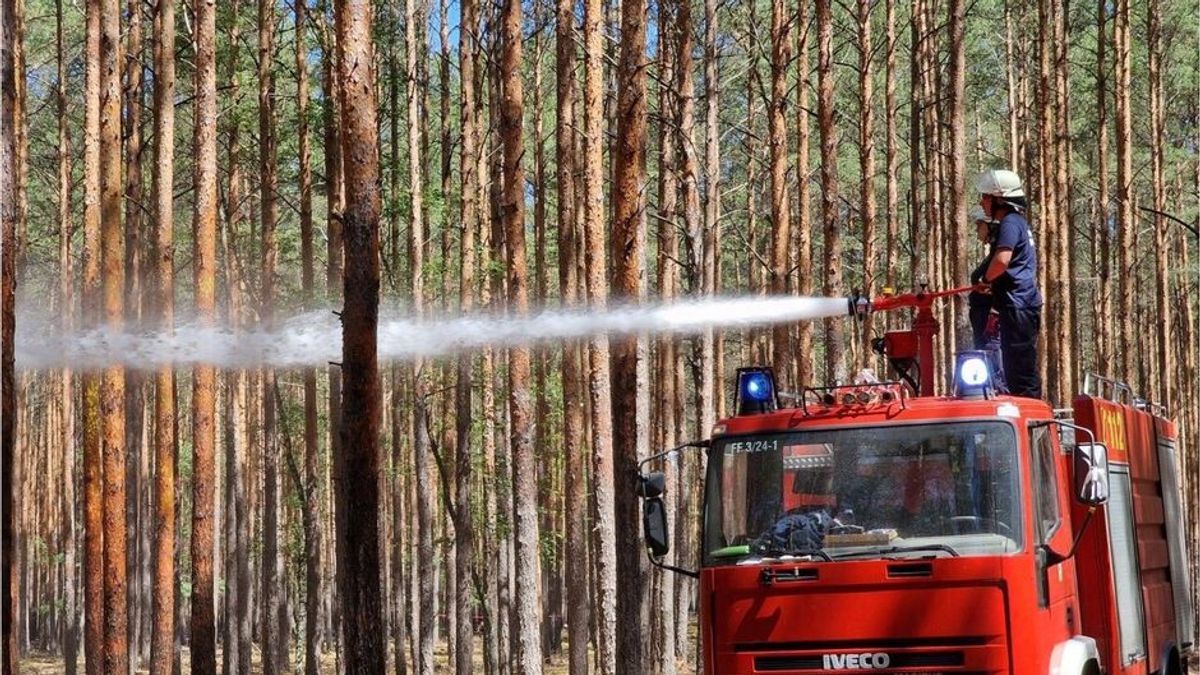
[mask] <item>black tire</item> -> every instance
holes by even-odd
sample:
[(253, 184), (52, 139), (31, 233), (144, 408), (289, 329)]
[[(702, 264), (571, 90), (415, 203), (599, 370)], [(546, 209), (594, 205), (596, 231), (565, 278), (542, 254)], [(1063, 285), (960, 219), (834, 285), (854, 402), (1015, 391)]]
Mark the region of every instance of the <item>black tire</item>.
[(1168, 663), (1166, 669), (1165, 668), (1166, 675), (1184, 675), (1184, 671), (1178, 650), (1172, 649), (1168, 658)]

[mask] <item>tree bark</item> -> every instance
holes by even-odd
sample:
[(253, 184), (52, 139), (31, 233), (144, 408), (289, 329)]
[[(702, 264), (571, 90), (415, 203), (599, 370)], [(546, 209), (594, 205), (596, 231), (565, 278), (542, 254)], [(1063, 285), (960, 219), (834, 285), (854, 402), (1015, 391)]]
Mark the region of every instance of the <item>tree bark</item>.
[[(460, 113), (462, 131), (460, 168), (461, 184), (460, 279), (459, 308), (464, 315), (474, 310), (476, 251), (475, 234), (479, 219), (478, 193), (480, 180), (476, 82), (479, 45), (479, 1), (463, 0), (460, 7), (461, 25), (459, 44), (461, 102)], [(455, 574), (457, 578), (455, 604), (459, 619), (456, 638), (456, 672), (460, 675), (472, 673), (473, 639), (472, 602), (472, 572), (475, 547), (475, 533), (471, 506), (472, 456), (472, 415), (473, 361), (471, 355), (461, 355), (457, 362), (456, 385), (456, 411), (455, 540), (457, 551)]]
[[(318, 440), (317, 386), (316, 369), (307, 367), (304, 371), (304, 481), (301, 486), (305, 556), (305, 675), (316, 675), (319, 671), (320, 646), (319, 641), (321, 582), (321, 538), (319, 528), (319, 482), (320, 466)], [(295, 64), (297, 75), (297, 122), (299, 202), (301, 236), (302, 294), (306, 308), (313, 309), (315, 275), (313, 254), (312, 172), (309, 145), (309, 128), (307, 113), (309, 102), (307, 32), (307, 0), (297, 0), (294, 4), (295, 24)]]
[[(1133, 284), (1135, 275), (1133, 254), (1136, 223), (1133, 205), (1132, 126), (1131, 93), (1130, 40), (1129, 34), (1131, 9), (1129, 0), (1118, 0), (1115, 10), (1114, 49), (1116, 70), (1114, 86), (1116, 102), (1117, 201), (1118, 261), (1117, 274), (1119, 282), (1120, 305), (1119, 316), (1134, 317), (1134, 293)], [(1120, 340), (1114, 351), (1121, 354), (1119, 378), (1135, 386), (1135, 359), (1136, 349), (1132, 321), (1120, 321)]]
[[(121, 166), (120, 6), (117, 0), (103, 0), (100, 5), (100, 121), (99, 125), (101, 237), (104, 323), (111, 330), (120, 331), (124, 325), (125, 257), (121, 210), (122, 187)], [(101, 387), (101, 420), (104, 446), (103, 481), (105, 644), (104, 670), (109, 673), (124, 673), (128, 668), (126, 574), (125, 472), (126, 468), (125, 421), (125, 374), (122, 366), (109, 366), (104, 369)]]
[(1098, 278), (1095, 317), (1097, 333), (1097, 351), (1095, 357), (1097, 370), (1113, 367), (1111, 260), (1110, 202), (1108, 113), (1109, 95), (1107, 79), (1108, 71), (1106, 54), (1108, 47), (1107, 22), (1108, 0), (1097, 0), (1096, 80), (1096, 96), (1095, 117), (1097, 138), (1096, 156), (1097, 192), (1097, 230), (1093, 237), (1098, 239), (1098, 258), (1094, 263)]
[[(191, 552), (193, 592), (191, 599), (191, 661), (193, 674), (213, 675), (216, 671), (216, 648), (213, 555), (216, 525), (214, 516), (216, 480), (215, 444), (215, 369), (210, 365), (199, 365), (193, 369), (192, 426), (194, 448)], [(201, 2), (196, 5), (196, 89), (193, 146), (195, 161), (193, 182), (196, 195), (193, 225), (195, 235), (193, 265), (197, 321), (203, 326), (216, 326), (216, 214), (217, 210), (216, 139), (217, 108), (216, 93), (215, 32), (216, 7), (213, 2)]]
[[(581, 343), (565, 344), (562, 361), (563, 411), (563, 439), (565, 455), (564, 503), (566, 520), (565, 581), (567, 596), (568, 663), (570, 675), (579, 675), (588, 673), (588, 648), (591, 605), (588, 589), (587, 494), (585, 439), (586, 394), (583, 382), (583, 353)], [(576, 254), (579, 230), (576, 208), (576, 85), (576, 38), (574, 4), (573, 0), (556, 0), (556, 168), (560, 297), (565, 306), (578, 306), (582, 299), (579, 263)], [(466, 170), (464, 165), (464, 201), (467, 196)], [(465, 119), (467, 102), (465, 87), (463, 101)], [(467, 291), (464, 276), (463, 293), (465, 299)], [(464, 129), (464, 154), (467, 135)], [(463, 84), (467, 82), (464, 68)]]
[[(174, 647), (175, 519), (175, 382), (173, 368), (161, 368), (156, 375), (155, 423), (155, 566), (153, 592), (151, 671), (156, 675), (171, 673)], [(174, 211), (173, 206), (174, 174), (174, 102), (175, 72), (174, 53), (175, 15), (174, 0), (158, 0), (155, 16), (155, 85), (154, 96), (155, 124), (155, 220), (157, 259), (157, 316), (161, 330), (173, 333), (174, 317)]]
[[(104, 672), (104, 639), (105, 611), (103, 587), (103, 464), (100, 419), (100, 374), (90, 371), (83, 376), (82, 438), (83, 442), (85, 556), (84, 560), (85, 658), (87, 675), (99, 675)], [(85, 184), (84, 209), (84, 253), (81, 291), (83, 323), (89, 327), (100, 326), (101, 278), (100, 145), (100, 23), (101, 9), (99, 3), (91, 2), (86, 5), (86, 65), (84, 167)]]
[(923, 92), (921, 73), (921, 56), (923, 49), (921, 45), (921, 8), (922, 0), (914, 0), (909, 16), (909, 92), (910, 104), (909, 127), (909, 187), (908, 202), (909, 220), (908, 224), (911, 253), (909, 260), (910, 278), (915, 289), (921, 275), (920, 261), (918, 249), (921, 233), (922, 211), (920, 181), (922, 173), (922, 126), (923, 118), (921, 111)]
[(885, 285), (895, 292), (899, 281), (898, 272), (900, 247), (899, 236), (899, 194), (898, 189), (900, 165), (897, 144), (896, 52), (898, 47), (896, 29), (895, 3), (885, 3), (886, 19), (885, 92), (885, 125), (886, 147), (885, 153), (886, 175), (886, 201), (887, 225), (886, 242)]
[(1157, 326), (1155, 343), (1157, 380), (1152, 394), (1171, 411), (1173, 401), (1170, 383), (1174, 369), (1170, 344), (1177, 342), (1172, 336), (1172, 306), (1169, 287), (1168, 234), (1168, 222), (1161, 214), (1166, 211), (1166, 188), (1164, 176), (1164, 138), (1165, 116), (1162, 74), (1163, 60), (1163, 32), (1159, 0), (1149, 0), (1146, 8), (1150, 122), (1150, 147), (1152, 196), (1155, 213), (1154, 218), (1155, 285)]
[[(593, 513), (596, 520), (593, 530), (592, 552), (596, 583), (597, 670), (600, 675), (612, 675), (616, 670), (617, 575), (614, 563), (616, 556), (616, 532), (612, 516), (614, 507), (613, 438), (609, 343), (605, 335), (591, 338), (588, 349), (590, 362), (589, 384), (591, 400)], [(603, 8), (601, 0), (585, 0), (583, 37), (586, 63), (584, 94), (584, 230), (586, 254), (587, 297), (593, 311), (602, 310), (607, 303), (607, 275), (604, 242), (603, 181), (604, 113), (603, 88)]]
[[(831, 297), (843, 294), (841, 260), (841, 215), (838, 203), (837, 142), (833, 108), (834, 100), (831, 0), (816, 0), (816, 15), (818, 34), (818, 70), (819, 86), (818, 107), (821, 153), (822, 218), (824, 222), (824, 295)], [(844, 322), (840, 319), (826, 319), (824, 329), (826, 357), (825, 362), (825, 378), (827, 382), (844, 381), (848, 375), (845, 361)]]
[[(279, 547), (281, 511), (279, 489), (279, 448), (274, 370), (263, 370), (263, 517), (262, 596), (261, 605), (263, 669), (267, 675), (287, 671), (286, 599), (283, 590), (283, 567)], [(277, 194), (278, 190), (274, 68), (275, 40), (275, 5), (269, 0), (258, 0), (258, 98), (260, 205), (262, 252), (260, 300), (260, 318), (264, 328), (270, 330), (274, 325), (275, 281), (278, 254), (276, 229), (278, 217)]]
[[(250, 451), (248, 410), (247, 371), (239, 368), (227, 382), (229, 387), (231, 439), (227, 445), (226, 474), (227, 506), (230, 529), (227, 533), (226, 598), (226, 637), (223, 647), (224, 672), (249, 675), (251, 655), (251, 621), (250, 604), (253, 591), (249, 564), (250, 530), (246, 467)], [(245, 271), (231, 247), (244, 216), (241, 204), (244, 186), (241, 172), (240, 123), (237, 115), (228, 115), (227, 147), (229, 171), (226, 193), (226, 229), (224, 243), (226, 285), (229, 293), (229, 312), (231, 328), (237, 331), (246, 320), (247, 309), (242, 287), (245, 282)], [(231, 21), (228, 39), (230, 46), (225, 76), (229, 84), (229, 96), (234, 101), (240, 101), (240, 83), (237, 75), (241, 41), (239, 23), (241, 1), (235, 0), (230, 4)]]
[(1051, 400), (1056, 402), (1070, 402), (1079, 384), (1077, 376), (1077, 356), (1078, 332), (1075, 318), (1077, 301), (1073, 279), (1076, 266), (1074, 241), (1071, 184), (1069, 172), (1072, 164), (1070, 130), (1070, 87), (1068, 53), (1069, 45), (1067, 10), (1070, 4), (1055, 5), (1054, 18), (1056, 98), (1055, 143), (1057, 157), (1054, 174), (1056, 202), (1055, 206), (1059, 217), (1056, 237), (1058, 289), (1050, 289), (1051, 294), (1056, 294), (1061, 300), (1061, 310), (1054, 339), (1060, 345), (1059, 366), (1059, 397)]
[[(328, 23), (323, 19), (322, 72), (324, 144), (325, 156), (327, 243), (326, 296), (334, 306), (340, 298), (343, 279), (344, 242), (342, 220), (345, 204), (344, 167), (342, 156), (341, 90), (342, 84), (336, 53), (332, 38), (325, 33)], [(330, 476), (330, 493), (334, 493), (336, 484), (340, 483), (344, 457), (341, 451), (342, 372), (339, 365), (331, 364), (328, 369), (329, 395), (328, 401)], [(341, 616), (341, 595), (335, 591), (337, 583), (328, 583), (331, 599), (333, 628), (339, 641), (343, 632)], [(335, 532), (346, 532), (345, 515), (337, 506), (336, 494), (332, 497), (330, 510)], [(336, 542), (331, 542), (334, 555), (327, 581), (336, 579), (337, 570), (343, 563)]]
[[(797, 206), (795, 232), (796, 240), (796, 293), (801, 296), (811, 296), (813, 292), (813, 264), (809, 151), (810, 141), (810, 126), (809, 91), (811, 84), (809, 53), (811, 17), (810, 4), (807, 0), (799, 0), (797, 15), (797, 105), (796, 112), (797, 144), (796, 148)], [(796, 387), (809, 386), (814, 377), (813, 337), (813, 327), (811, 322), (799, 322), (795, 354), (796, 364)]]
[[(720, 155), (718, 117), (719, 96), (717, 0), (705, 0), (705, 39), (704, 60), (705, 82), (705, 159), (704, 228), (701, 279), (702, 292), (706, 295), (715, 295), (718, 290), (719, 279), (721, 195), (720, 190)], [(701, 438), (708, 435), (717, 418), (718, 396), (716, 385), (720, 370), (719, 365), (720, 355), (712, 330), (702, 333), (700, 362), (701, 372), (699, 421)]]
[[(956, 286), (968, 280), (967, 244), (969, 235), (965, 230), (967, 222), (965, 116), (966, 52), (965, 40), (966, 0), (949, 0), (948, 11), (950, 78), (949, 95), (950, 137), (948, 167), (949, 207), (944, 219), (945, 236), (949, 238), (950, 276)], [(970, 329), (965, 295), (957, 295), (950, 308), (953, 324), (949, 327), (954, 340), (946, 346), (952, 350), (954, 344), (970, 344)]]
[[(539, 528), (536, 498), (536, 469), (533, 444), (533, 413), (530, 392), (530, 349), (521, 347), (509, 350), (509, 393), (514, 525), (514, 622), (515, 670), (523, 674), (540, 673), (542, 652), (539, 634), (540, 582)], [(520, 0), (506, 0), (502, 7), (500, 70), (501, 83), (500, 134), (503, 150), (503, 192), (501, 207), (507, 256), (508, 311), (517, 316), (527, 314), (529, 309), (524, 217), (524, 174), (521, 163), (522, 145), (523, 86), (520, 71), (522, 59), (522, 10)]]
[[(610, 251), (614, 297), (625, 303), (640, 303), (642, 296), (645, 236), (646, 73), (644, 66), (646, 35), (646, 4), (644, 0), (624, 0), (621, 4), (621, 44), (618, 68), (617, 134), (611, 152), (614, 164), (613, 207), (613, 226)], [(615, 514), (617, 557), (617, 580), (622, 590), (617, 599), (617, 661), (624, 667), (640, 670), (646, 669), (643, 627), (649, 626), (648, 562), (643, 552), (639, 534), (639, 501), (632, 490), (615, 491)], [(636, 476), (640, 447), (646, 435), (645, 419), (639, 415), (640, 398), (645, 393), (639, 369), (641, 357), (638, 338), (630, 336), (613, 340), (612, 395), (614, 476)]]
[[(125, 269), (126, 317), (133, 323), (141, 319), (142, 277), (146, 270), (142, 252), (143, 228), (142, 224), (143, 196), (141, 157), (144, 148), (142, 134), (142, 109), (144, 101), (142, 21), (139, 2), (127, 0), (126, 10), (127, 24), (124, 32), (125, 44), (122, 54), (123, 98), (123, 119), (122, 138), (124, 145), (123, 155), (126, 167), (124, 177), (125, 224), (124, 229), (126, 256)], [(128, 373), (127, 387), (130, 391), (126, 404), (131, 407), (139, 397), (134, 391), (142, 388), (140, 373)], [(141, 422), (131, 408), (127, 422), (132, 435)], [(137, 472), (129, 472), (130, 492), (136, 491)], [(136, 517), (130, 519), (130, 525), (136, 526)], [(130, 602), (132, 608), (134, 599), (131, 593)], [(131, 546), (130, 555), (135, 552)]]
[(345, 245), (346, 269), (344, 282), (342, 452), (346, 455), (338, 487), (338, 510), (354, 517), (343, 519), (344, 530), (339, 531), (339, 584), (343, 606), (343, 632), (346, 673), (383, 673), (386, 653), (382, 630), (381, 573), (379, 541), (381, 388), (376, 358), (379, 291), (379, 225), (380, 215), (377, 118), (371, 26), (371, 4), (366, 0), (346, 0), (338, 6), (337, 23), (341, 105), (342, 153), (345, 183)]
[[(768, 112), (769, 134), (770, 189), (772, 228), (771, 248), (770, 293), (779, 296), (786, 295), (791, 264), (790, 247), (791, 242), (791, 226), (790, 203), (787, 188), (787, 133), (786, 112), (787, 70), (791, 59), (790, 20), (783, 0), (771, 0), (771, 94)], [(772, 331), (772, 361), (777, 378), (790, 385), (790, 368), (793, 356), (790, 341), (790, 327), (785, 323), (778, 323)]]
[[(143, 280), (147, 265), (143, 250), (146, 236), (142, 217), (145, 207), (142, 174), (142, 154), (144, 150), (142, 131), (142, 110), (144, 103), (142, 20), (139, 2), (132, 0), (125, 3), (124, 46), (121, 53), (122, 95), (122, 131), (124, 174), (123, 199), (124, 203), (125, 293), (124, 310), (127, 322), (139, 326), (142, 320), (144, 287)], [(139, 638), (142, 623), (139, 586), (139, 519), (142, 514), (139, 497), (143, 488), (139, 466), (146, 453), (143, 431), (145, 427), (145, 376), (134, 370), (126, 373), (125, 400), (126, 428), (126, 519), (127, 535), (126, 570), (127, 642), (131, 650), (129, 663), (131, 675), (140, 667)]]
[(14, 351), (16, 270), (15, 259), (18, 213), (16, 202), (16, 117), (17, 79), (24, 74), (16, 68), (13, 35), (16, 29), (14, 0), (6, 0), (0, 7), (0, 426), (4, 431), (0, 436), (0, 464), (5, 468), (0, 477), (0, 548), (3, 552), (0, 568), (0, 625), (4, 628), (0, 638), (0, 671), (5, 675), (17, 674), (19, 651), (15, 623), (18, 613), (18, 564), (16, 531), (14, 466), (16, 458), (15, 446), (17, 425), (17, 411)]
[[(61, 539), (63, 547), (63, 605), (64, 619), (61, 626), (61, 638), (66, 675), (75, 675), (78, 651), (79, 628), (76, 575), (76, 495), (74, 395), (73, 371), (65, 367), (60, 374), (59, 402), (61, 418), (61, 433), (58, 440), (62, 445), (60, 461), (63, 469), (63, 490), (61, 512)], [(58, 133), (58, 213), (60, 237), (59, 268), (60, 325), (64, 334), (70, 334), (74, 327), (74, 277), (71, 239), (74, 229), (71, 204), (73, 191), (71, 141), (68, 125), (66, 69), (64, 34), (63, 0), (55, 0), (56, 86), (56, 98)], [(11, 378), (0, 385), (7, 392), (12, 383)], [(11, 345), (13, 336), (6, 333), (5, 345)], [(12, 426), (2, 422), (1, 427), (11, 434)], [(4, 455), (3, 466), (10, 466), (10, 456)], [(4, 503), (3, 508), (8, 509), (11, 505)]]
[[(657, 244), (657, 291), (663, 302), (670, 302), (677, 295), (679, 272), (676, 262), (679, 258), (676, 213), (678, 206), (678, 157), (674, 113), (678, 108), (678, 99), (673, 85), (679, 37), (673, 13), (677, 3), (662, 2), (658, 8), (660, 80), (658, 114), (659, 125), (658, 190), (656, 229)], [(651, 657), (659, 675), (675, 675), (677, 623), (686, 622), (685, 617), (676, 616), (675, 575), (656, 568), (652, 570), (653, 588), (653, 624), (651, 634), (654, 648)], [(676, 341), (671, 335), (657, 339), (655, 374), (657, 382), (655, 408), (652, 420), (655, 448), (673, 447), (675, 443), (674, 431), (678, 417), (676, 402), (675, 375), (680, 366)], [(675, 470), (667, 472), (667, 491), (666, 512), (669, 532), (676, 530), (673, 498), (678, 494), (679, 476)], [(673, 565), (677, 552), (668, 552), (665, 562)]]
[[(858, 76), (859, 80), (859, 99), (858, 154), (860, 175), (859, 192), (859, 218), (862, 224), (862, 254), (863, 258), (862, 291), (867, 297), (875, 297), (876, 269), (876, 257), (877, 201), (876, 188), (875, 131), (873, 47), (872, 4), (869, 0), (857, 0), (857, 15), (859, 46)], [(873, 317), (869, 315), (863, 319), (861, 336), (862, 340), (857, 349), (859, 358), (856, 367), (863, 368), (869, 364), (873, 324)]]
[[(428, 400), (426, 365), (421, 359), (412, 363), (414, 443), (413, 447), (416, 477), (418, 530), (417, 559), (415, 563), (419, 580), (419, 617), (416, 672), (420, 675), (433, 673), (436, 624), (436, 579), (434, 543), (434, 492), (436, 487), (431, 465), (427, 406)], [(410, 253), (412, 313), (423, 317), (425, 300), (424, 279), (426, 240), (424, 217), (422, 145), (419, 125), (409, 123), (408, 128), (408, 151), (410, 202)], [(409, 121), (420, 119), (420, 96), (421, 84), (417, 61), (425, 55), (418, 36), (418, 26), (424, 19), (424, 13), (418, 6), (416, 0), (406, 0), (406, 46), (407, 115)]]

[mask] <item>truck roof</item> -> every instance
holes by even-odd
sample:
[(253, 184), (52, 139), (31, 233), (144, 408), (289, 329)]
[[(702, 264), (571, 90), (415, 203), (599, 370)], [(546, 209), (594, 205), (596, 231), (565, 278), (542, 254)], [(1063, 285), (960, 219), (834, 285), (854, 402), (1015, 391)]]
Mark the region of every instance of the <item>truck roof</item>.
[[(867, 385), (862, 387), (840, 387), (833, 390), (832, 403), (823, 402), (808, 391), (803, 406), (784, 408), (768, 413), (729, 417), (719, 422), (713, 432), (713, 436), (782, 432), (817, 426), (881, 425), (965, 418), (1005, 418), (1048, 419), (1054, 414), (1048, 403), (1038, 399), (1000, 395), (984, 399), (967, 399), (945, 396), (909, 398), (900, 394), (888, 400), (882, 395), (885, 385)], [(860, 402), (859, 393), (865, 393)]]

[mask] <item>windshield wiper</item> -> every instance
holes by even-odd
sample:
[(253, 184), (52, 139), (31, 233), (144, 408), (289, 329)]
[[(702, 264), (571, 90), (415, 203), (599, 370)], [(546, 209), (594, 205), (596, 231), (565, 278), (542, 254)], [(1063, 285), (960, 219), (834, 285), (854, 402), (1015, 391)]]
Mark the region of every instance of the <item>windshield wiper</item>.
[(901, 553), (925, 551), (941, 551), (947, 553), (953, 557), (960, 557), (960, 553), (948, 544), (923, 544), (925, 545), (901, 546), (896, 546), (884, 548), (876, 548), (867, 550), (853, 551), (832, 556), (833, 558), (842, 559), (863, 556), (883, 556), (897, 553)]
[(826, 552), (820, 548), (802, 549), (787, 549), (775, 546), (757, 550), (751, 547), (751, 552), (763, 557), (770, 557), (789, 556), (798, 557), (807, 556), (819, 558), (827, 562), (832, 562), (833, 558)]

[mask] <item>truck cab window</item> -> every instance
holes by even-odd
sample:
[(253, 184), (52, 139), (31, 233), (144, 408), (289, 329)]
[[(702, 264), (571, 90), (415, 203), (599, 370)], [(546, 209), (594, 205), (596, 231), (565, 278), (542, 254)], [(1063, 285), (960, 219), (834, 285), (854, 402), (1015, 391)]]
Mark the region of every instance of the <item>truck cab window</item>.
[(1051, 431), (1048, 427), (1042, 426), (1032, 430), (1031, 438), (1033, 478), (1036, 497), (1036, 507), (1035, 516), (1039, 543), (1046, 543), (1057, 530), (1061, 523), (1057, 491), (1056, 460)]
[(907, 555), (993, 555), (1019, 551), (1022, 539), (1016, 436), (1011, 425), (1003, 422), (983, 421), (909, 425), (890, 428), (851, 428), (731, 437), (717, 441), (710, 456), (705, 528), (705, 548), (707, 564), (733, 564), (746, 557), (810, 556), (820, 559)]

